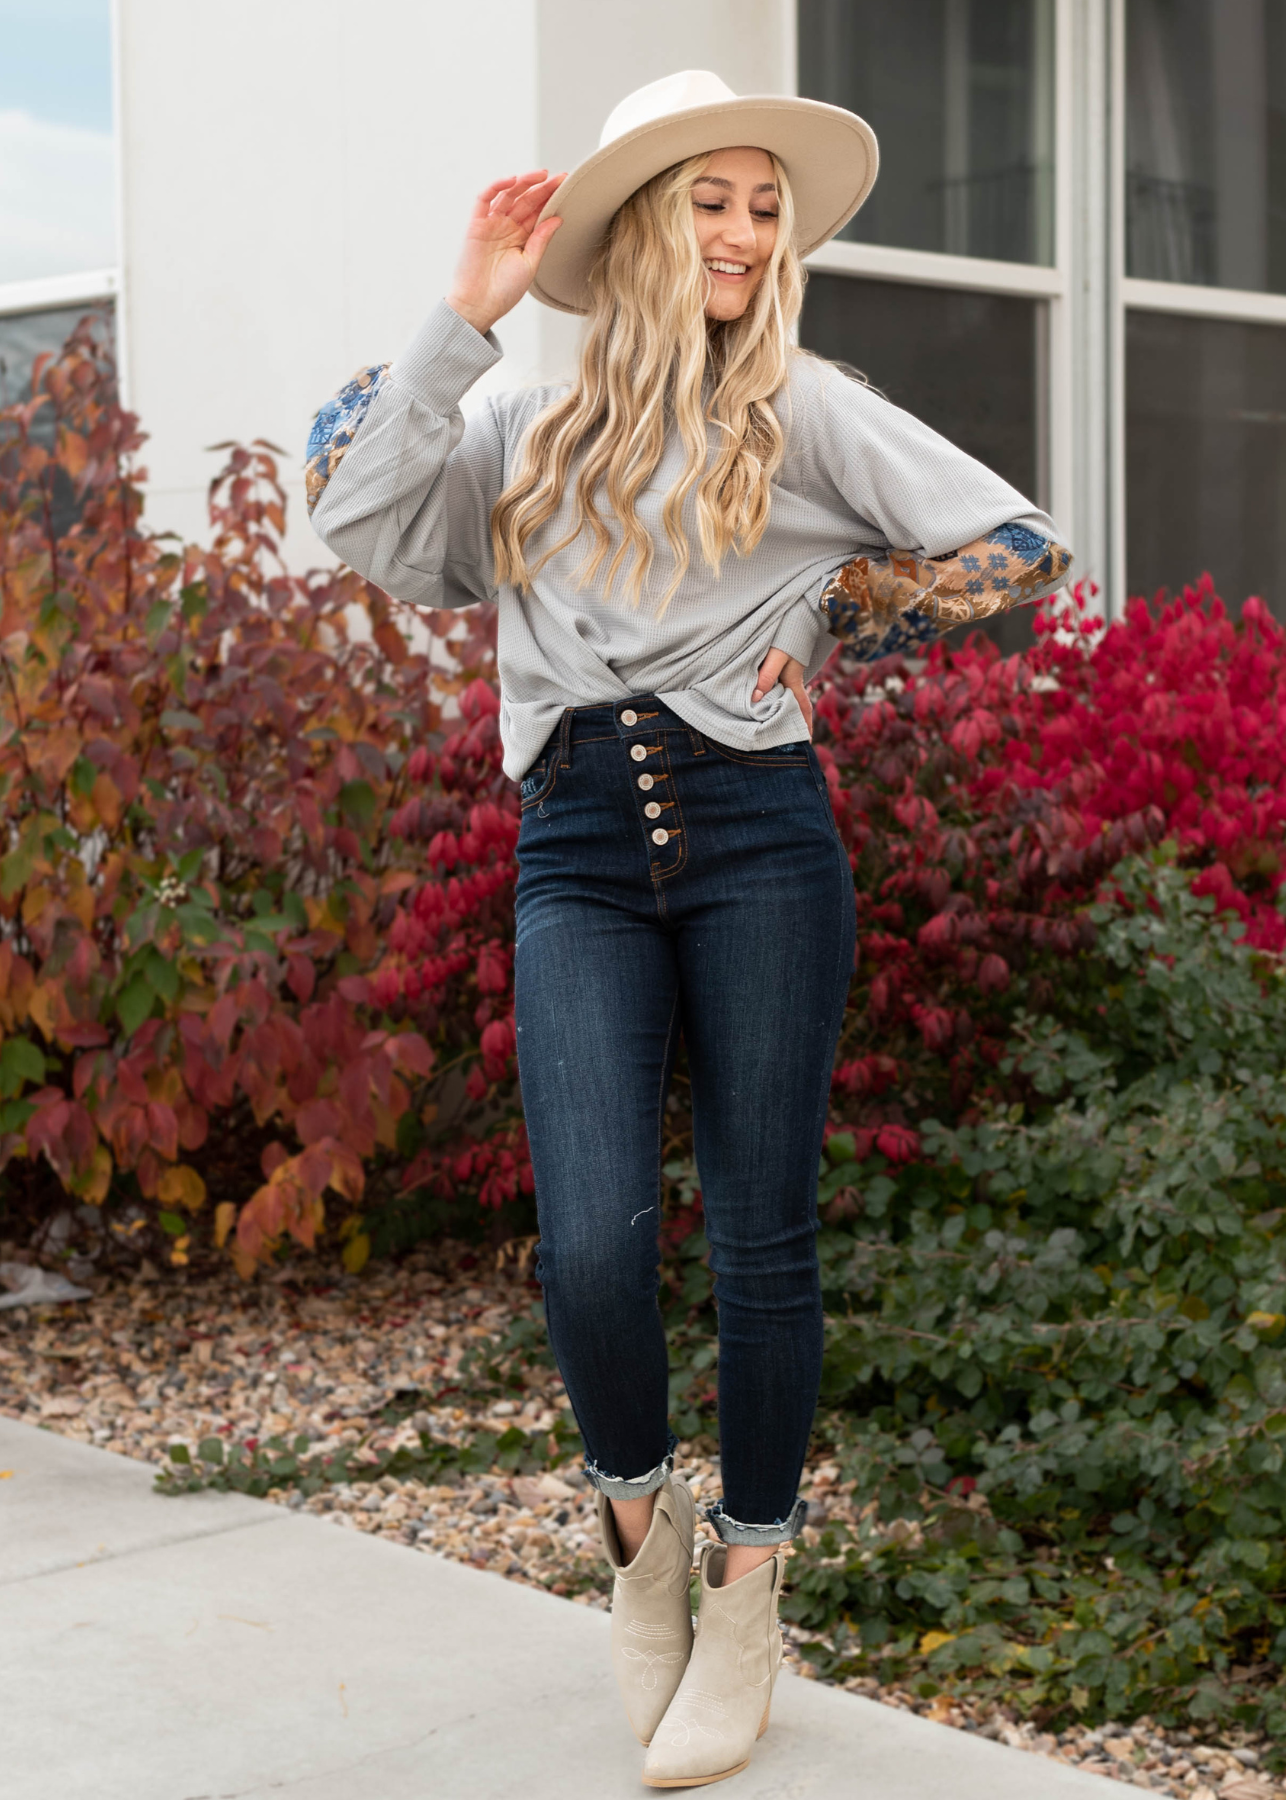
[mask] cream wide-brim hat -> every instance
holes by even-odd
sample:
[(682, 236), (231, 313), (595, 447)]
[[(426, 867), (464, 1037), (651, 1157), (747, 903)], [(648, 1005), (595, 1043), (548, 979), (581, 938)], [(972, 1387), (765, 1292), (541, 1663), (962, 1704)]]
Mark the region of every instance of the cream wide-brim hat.
[(588, 273), (615, 213), (627, 198), (656, 174), (695, 155), (741, 146), (758, 147), (775, 155), (784, 167), (794, 200), (796, 249), (803, 257), (836, 234), (866, 200), (878, 172), (878, 145), (872, 129), (856, 114), (818, 101), (780, 96), (736, 96), (716, 74), (692, 69), (656, 81), (625, 97), (609, 115), (596, 152), (570, 172), (544, 207), (541, 218), (559, 216), (563, 221), (546, 250), (530, 291), (540, 302), (562, 311), (584, 315), (590, 308)]

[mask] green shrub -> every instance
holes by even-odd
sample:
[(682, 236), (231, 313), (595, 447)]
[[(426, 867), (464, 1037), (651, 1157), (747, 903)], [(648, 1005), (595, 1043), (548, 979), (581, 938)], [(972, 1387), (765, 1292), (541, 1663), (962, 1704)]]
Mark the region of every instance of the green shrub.
[(822, 1233), (829, 1339), (825, 1387), (839, 1460), (871, 1514), (855, 1542), (831, 1532), (800, 1567), (794, 1616), (832, 1634), (823, 1659), (847, 1666), (1003, 1692), (1047, 1716), (1089, 1711), (1230, 1719), (1286, 1727), (1286, 1379), (1281, 1350), (1286, 1318), (1286, 1095), (1283, 1080), (1285, 1005), (1280, 960), (1242, 945), (1243, 927), (1192, 891), (1191, 878), (1162, 857), (1118, 866), (1112, 898), (1092, 908), (1098, 944), (1057, 1011), (1020, 1016), (1004, 1071), (1026, 1096), (968, 1126), (921, 1125), (925, 1162), (898, 1169), (851, 1161), (852, 1140), (831, 1138), (822, 1195), (844, 1220)]

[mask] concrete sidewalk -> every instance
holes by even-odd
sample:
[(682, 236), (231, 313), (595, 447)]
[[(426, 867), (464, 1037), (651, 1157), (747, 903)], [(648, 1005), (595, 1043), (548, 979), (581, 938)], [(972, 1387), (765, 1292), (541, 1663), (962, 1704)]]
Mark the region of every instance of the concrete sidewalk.
[[(608, 1617), (502, 1579), (239, 1496), (206, 1494), (169, 1499), (154, 1495), (146, 1466), (0, 1418), (0, 1570), (0, 1788), (9, 1800), (553, 1800), (553, 1796), (643, 1800), (639, 1749), (626, 1725), (608, 1672)], [(770, 1730), (729, 1795), (756, 1800), (1109, 1800), (1102, 1780), (794, 1677), (780, 1679)]]

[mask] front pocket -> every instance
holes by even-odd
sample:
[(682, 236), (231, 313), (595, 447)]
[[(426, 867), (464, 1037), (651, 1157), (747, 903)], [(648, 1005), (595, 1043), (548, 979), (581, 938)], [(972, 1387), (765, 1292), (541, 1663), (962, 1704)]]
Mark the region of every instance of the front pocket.
[(538, 804), (546, 798), (555, 784), (558, 770), (557, 752), (539, 759), (522, 779), (520, 790), (521, 809), (525, 811), (530, 807)]
[(759, 751), (746, 751), (734, 749), (707, 737), (708, 746), (724, 759), (741, 765), (768, 769), (807, 766), (809, 746), (805, 743), (782, 745)]

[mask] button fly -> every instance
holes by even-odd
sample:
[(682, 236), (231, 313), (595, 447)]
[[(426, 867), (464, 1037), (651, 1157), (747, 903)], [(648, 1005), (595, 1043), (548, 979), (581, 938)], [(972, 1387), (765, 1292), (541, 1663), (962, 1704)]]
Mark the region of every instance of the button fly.
[(647, 750), (642, 744), (635, 744), (630, 751), (631, 758), (636, 761), (644, 761), (647, 755)]
[(650, 773), (643, 773), (637, 779), (637, 784), (639, 788), (645, 791), (649, 790), (655, 785), (655, 779)]
[(649, 802), (644, 808), (645, 816), (654, 819), (659, 817), (662, 809), (658, 802)]
[(663, 845), (667, 843), (669, 834), (668, 831), (662, 828), (658, 828), (651, 833), (651, 837), (653, 842), (658, 845)]
[(622, 723), (628, 727), (632, 727), (637, 723), (638, 715), (633, 709), (625, 709), (620, 716)]

